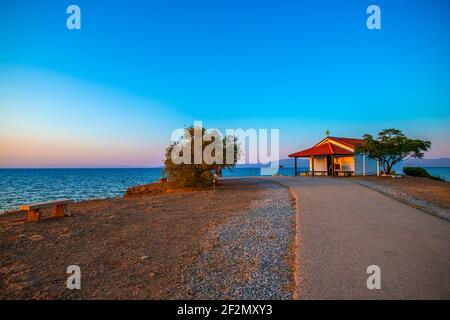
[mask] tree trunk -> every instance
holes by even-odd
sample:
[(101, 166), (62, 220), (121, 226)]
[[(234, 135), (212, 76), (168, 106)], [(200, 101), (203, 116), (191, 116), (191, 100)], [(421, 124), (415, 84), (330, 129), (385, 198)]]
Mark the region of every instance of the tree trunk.
[(386, 164), (385, 171), (386, 171), (385, 174), (390, 175), (391, 173), (392, 168), (392, 164)]

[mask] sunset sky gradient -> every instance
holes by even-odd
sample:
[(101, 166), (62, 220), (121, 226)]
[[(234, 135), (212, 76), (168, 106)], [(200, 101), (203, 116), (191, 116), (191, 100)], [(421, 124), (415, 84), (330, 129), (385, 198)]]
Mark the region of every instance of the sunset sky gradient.
[[(322, 138), (327, 128), (335, 136), (358, 137), (365, 133), (375, 134), (384, 128), (393, 127), (401, 129), (409, 136), (432, 140), (433, 146), (427, 158), (450, 157), (450, 1), (400, 0), (378, 1), (257, 1), (253, 0), (175, 1), (113, 1), (61, 0), (29, 1), (18, 0), (0, 2), (0, 167), (147, 167), (160, 165), (173, 130), (200, 120), (209, 128), (280, 128), (280, 157), (309, 146)], [(374, 2), (382, 9), (382, 29), (374, 32), (366, 28), (366, 7)], [(66, 27), (66, 8), (71, 4), (79, 4), (82, 14), (82, 29), (70, 31)]]

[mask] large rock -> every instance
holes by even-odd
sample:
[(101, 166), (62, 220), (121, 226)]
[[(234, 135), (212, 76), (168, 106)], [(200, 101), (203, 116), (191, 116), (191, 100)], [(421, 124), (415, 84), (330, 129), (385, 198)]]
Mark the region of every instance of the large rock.
[(168, 183), (164, 181), (161, 181), (157, 183), (152, 183), (148, 184), (135, 186), (128, 188), (124, 196), (126, 198), (131, 198), (138, 197), (146, 195), (150, 195), (163, 193), (167, 191), (169, 183)]

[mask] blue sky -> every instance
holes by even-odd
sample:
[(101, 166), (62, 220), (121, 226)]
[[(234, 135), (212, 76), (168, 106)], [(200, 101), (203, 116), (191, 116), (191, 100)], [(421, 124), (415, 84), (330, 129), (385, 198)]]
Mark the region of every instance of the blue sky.
[[(386, 127), (396, 127), (413, 137), (430, 139), (434, 145), (428, 157), (450, 157), (450, 34), (450, 1), (377, 1), (233, 1), (106, 1), (64, 0), (26, 1), (1, 1), (0, 15), (0, 166), (151, 166), (160, 164), (172, 130), (200, 120), (208, 127), (229, 128), (280, 128), (281, 157), (310, 145), (323, 137), (327, 128), (336, 136), (360, 137), (364, 133), (375, 134)], [(82, 29), (69, 31), (66, 27), (66, 9), (72, 3), (81, 7)], [(382, 17), (382, 30), (368, 30), (366, 8), (371, 4), (380, 5)]]

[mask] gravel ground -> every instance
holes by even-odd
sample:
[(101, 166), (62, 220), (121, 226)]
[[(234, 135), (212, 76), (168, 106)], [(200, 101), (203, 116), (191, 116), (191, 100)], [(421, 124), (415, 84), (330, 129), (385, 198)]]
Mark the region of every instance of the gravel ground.
[[(294, 212), (290, 204), (288, 190), (264, 179), (223, 179), (215, 190), (158, 194), (140, 197), (85, 201), (68, 205), (68, 212), (72, 216), (61, 219), (54, 219), (47, 210), (39, 223), (27, 223), (25, 213), (10, 214), (0, 216), (0, 299), (171, 299), (235, 297), (240, 298), (289, 298), (294, 284), (291, 280), (293, 274), (289, 269), (289, 260), (294, 251), (288, 245), (295, 235), (293, 228)], [(82, 290), (70, 290), (66, 288), (67, 266), (77, 264), (82, 270)]]
[(361, 180), (349, 180), (351, 181), (367, 187), (382, 193), (387, 196), (416, 208), (433, 215), (437, 216), (446, 220), (450, 222), (450, 210), (436, 205), (426, 200), (414, 198), (406, 193), (401, 191), (373, 181)]
[(204, 243), (208, 243), (210, 247), (204, 248), (195, 264), (186, 270), (184, 277), (186, 290), (189, 294), (189, 298), (198, 299), (292, 299), (294, 289), (293, 284), (293, 271), (294, 251), (292, 247), (295, 234), (295, 210), (292, 204), (293, 200), (287, 189), (273, 183), (259, 198), (251, 203), (250, 208), (245, 214), (233, 218), (225, 224), (219, 225), (204, 235), (205, 239)]

